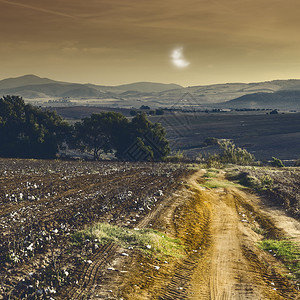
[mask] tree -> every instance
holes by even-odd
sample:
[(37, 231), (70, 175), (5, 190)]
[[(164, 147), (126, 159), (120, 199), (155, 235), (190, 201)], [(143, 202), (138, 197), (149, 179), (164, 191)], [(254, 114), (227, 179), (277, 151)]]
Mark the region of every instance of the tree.
[(122, 114), (114, 112), (105, 112), (98, 114), (92, 114), (90, 118), (84, 118), (82, 121), (75, 123), (75, 138), (77, 146), (78, 147), (83, 150), (87, 150), (92, 151), (95, 159), (98, 160), (100, 159), (102, 153), (109, 153), (114, 151), (112, 150), (117, 150), (121, 147), (122, 149), (122, 144), (126, 142), (127, 131), (129, 122)]
[(166, 132), (162, 125), (159, 123), (154, 124), (149, 121), (145, 113), (138, 113), (132, 120), (130, 126), (130, 130), (132, 137), (133, 142), (138, 138), (140, 139), (138, 143), (142, 142), (145, 147), (150, 147), (153, 153), (150, 157), (155, 160), (160, 160), (169, 154), (170, 150), (168, 141), (165, 136)]
[(155, 112), (156, 115), (164, 115), (164, 110), (162, 109), (156, 109)]
[(17, 96), (6, 96), (0, 99), (0, 138), (1, 142), (0, 151), (0, 155), (4, 157), (40, 158), (51, 158), (55, 157), (59, 147), (70, 130), (70, 126), (59, 117), (56, 112), (48, 111), (43, 111), (28, 104), (26, 105), (22, 98)]
[(145, 113), (139, 113), (130, 121), (120, 113), (110, 112), (104, 112), (100, 114), (94, 114), (89, 118), (84, 118), (82, 121), (75, 124), (75, 133), (74, 135), (77, 147), (83, 150), (92, 151), (95, 159), (98, 160), (101, 158), (101, 154), (106, 153), (114, 153), (117, 158), (124, 160), (129, 159), (129, 152), (131, 147), (135, 147), (136, 152), (140, 154), (133, 158), (136, 160), (160, 160), (169, 153), (169, 145), (167, 140), (165, 137), (165, 131), (161, 124), (152, 124), (147, 118)]
[(142, 110), (150, 110), (150, 107), (146, 105), (143, 105), (139, 108)]
[(137, 113), (137, 111), (135, 110), (130, 110), (130, 114), (131, 116), (135, 116)]

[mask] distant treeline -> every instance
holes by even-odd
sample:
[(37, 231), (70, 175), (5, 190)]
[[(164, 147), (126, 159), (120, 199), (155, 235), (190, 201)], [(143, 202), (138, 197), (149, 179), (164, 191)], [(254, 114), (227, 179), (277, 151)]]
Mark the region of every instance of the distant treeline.
[(55, 158), (62, 145), (66, 146), (71, 149), (76, 149), (82, 151), (88, 151), (93, 154), (95, 159), (99, 160), (103, 153), (113, 153), (117, 159), (124, 160), (161, 160), (168, 154), (170, 150), (168, 141), (165, 137), (166, 133), (163, 127), (159, 123), (153, 124), (147, 118), (145, 113), (138, 113), (130, 120), (121, 114), (114, 112), (103, 112), (99, 114), (92, 114), (91, 117), (85, 118), (71, 126), (53, 111), (45, 111), (24, 102), (22, 98), (17, 96), (4, 96), (0, 101), (0, 157), (23, 158)]

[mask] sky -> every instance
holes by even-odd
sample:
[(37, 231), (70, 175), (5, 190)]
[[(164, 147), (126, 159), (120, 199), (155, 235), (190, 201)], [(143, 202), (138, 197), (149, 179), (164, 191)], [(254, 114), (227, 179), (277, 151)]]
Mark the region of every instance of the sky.
[(0, 79), (30, 74), (62, 81), (113, 85), (141, 81), (145, 81), (180, 84), (184, 86), (234, 82), (253, 82), (283, 79), (300, 79), (300, 0), (167, 0), (37, 0), (0, 0)]

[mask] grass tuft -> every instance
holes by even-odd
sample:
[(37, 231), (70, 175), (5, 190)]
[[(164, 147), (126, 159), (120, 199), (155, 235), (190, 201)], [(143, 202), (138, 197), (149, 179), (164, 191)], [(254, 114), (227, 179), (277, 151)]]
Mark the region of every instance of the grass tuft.
[(113, 242), (124, 247), (132, 247), (148, 254), (155, 255), (158, 259), (162, 259), (165, 256), (170, 256), (180, 258), (184, 256), (184, 247), (181, 243), (180, 240), (171, 238), (160, 232), (152, 229), (148, 229), (134, 230), (113, 225), (106, 223), (95, 223), (94, 225), (86, 227), (85, 229), (75, 233), (72, 237), (74, 244), (81, 245), (87, 240), (97, 240), (97, 244), (106, 244), (110, 242)]
[(267, 239), (265, 240), (264, 240), (259, 243), (259, 247), (264, 250), (269, 252), (275, 256), (281, 261), (282, 261), (287, 268), (292, 272), (295, 279), (300, 279), (300, 253), (299, 249), (297, 245), (291, 241), (287, 240), (275, 240)]

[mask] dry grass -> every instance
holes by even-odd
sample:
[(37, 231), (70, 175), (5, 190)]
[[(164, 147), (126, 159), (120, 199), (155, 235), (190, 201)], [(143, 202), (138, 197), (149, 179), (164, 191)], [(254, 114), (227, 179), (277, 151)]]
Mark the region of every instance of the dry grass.
[(73, 240), (75, 244), (81, 244), (88, 240), (92, 240), (99, 244), (105, 244), (112, 242), (127, 248), (130, 247), (136, 249), (160, 259), (164, 258), (166, 256), (170, 256), (179, 258), (184, 256), (184, 247), (178, 239), (173, 239), (158, 231), (151, 229), (130, 229), (117, 226), (106, 223), (95, 223), (94, 225), (85, 227), (87, 228), (78, 232), (73, 235)]

